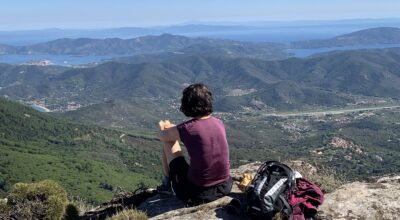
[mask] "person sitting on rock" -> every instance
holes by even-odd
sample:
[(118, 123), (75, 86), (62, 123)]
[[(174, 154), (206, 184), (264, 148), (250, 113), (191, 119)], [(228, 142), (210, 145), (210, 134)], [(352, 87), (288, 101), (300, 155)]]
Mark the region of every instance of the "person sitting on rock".
[[(157, 189), (166, 188), (171, 188), (168, 183), (171, 183), (173, 191), (179, 199), (190, 205), (198, 204), (215, 200), (228, 194), (232, 187), (232, 179), (230, 176), (229, 151), (224, 124), (221, 120), (216, 118), (211, 115), (213, 111), (213, 99), (211, 91), (203, 84), (193, 84), (184, 89), (182, 95), (180, 111), (186, 116), (193, 118), (178, 125), (171, 124), (168, 120), (159, 122), (160, 129), (159, 138), (164, 144), (163, 149), (163, 161), (164, 175), (163, 184)], [(187, 162), (182, 152), (179, 141), (182, 141), (186, 148), (190, 158), (190, 163)]]

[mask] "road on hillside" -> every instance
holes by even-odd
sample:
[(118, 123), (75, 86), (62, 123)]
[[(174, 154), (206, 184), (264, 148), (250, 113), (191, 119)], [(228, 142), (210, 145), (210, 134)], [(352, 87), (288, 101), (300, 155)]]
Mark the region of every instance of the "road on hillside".
[(368, 111), (372, 111), (384, 109), (393, 109), (400, 108), (400, 105), (396, 105), (394, 106), (389, 106), (373, 107), (357, 108), (353, 109), (333, 110), (322, 111), (308, 112), (304, 112), (284, 113), (274, 113), (264, 114), (261, 116), (271, 116), (278, 117), (297, 116), (313, 116), (324, 115), (333, 114), (331, 115), (349, 113), (353, 112)]

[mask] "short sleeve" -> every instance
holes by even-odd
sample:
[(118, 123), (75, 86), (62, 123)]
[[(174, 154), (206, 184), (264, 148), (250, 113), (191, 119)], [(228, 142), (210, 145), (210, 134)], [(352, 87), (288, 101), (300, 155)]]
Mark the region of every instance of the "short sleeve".
[(185, 125), (187, 124), (183, 123), (180, 123), (182, 124), (179, 124), (176, 126), (179, 133), (180, 140), (183, 142), (185, 142), (185, 137), (186, 137), (188, 133)]

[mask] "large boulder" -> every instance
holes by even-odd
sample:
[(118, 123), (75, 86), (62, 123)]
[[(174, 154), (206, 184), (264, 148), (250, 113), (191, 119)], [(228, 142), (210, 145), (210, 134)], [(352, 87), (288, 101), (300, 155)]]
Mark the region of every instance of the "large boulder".
[(320, 208), (320, 216), (324, 219), (333, 219), (337, 220), (344, 219), (385, 220), (399, 219), (400, 213), (400, 176), (394, 176), (390, 177), (386, 177), (380, 178), (371, 182), (355, 182), (343, 185), (340, 188), (329, 194), (325, 195), (326, 200)]

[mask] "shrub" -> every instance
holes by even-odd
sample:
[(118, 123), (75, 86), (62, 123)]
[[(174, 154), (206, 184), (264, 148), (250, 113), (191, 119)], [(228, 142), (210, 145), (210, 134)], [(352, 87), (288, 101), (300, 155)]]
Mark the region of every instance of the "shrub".
[(147, 215), (143, 212), (139, 211), (135, 209), (128, 209), (130, 210), (125, 210), (107, 219), (108, 220), (146, 220), (148, 219)]
[(113, 191), (114, 187), (110, 184), (102, 182), (99, 184), (99, 188), (101, 188), (109, 191)]
[(7, 215), (8, 217), (8, 212), (10, 211), (6, 201), (2, 199), (0, 199), (0, 219), (6, 219)]
[(53, 181), (49, 180), (29, 184), (25, 183), (18, 183), (13, 186), (9, 194), (7, 204), (11, 211), (9, 216), (13, 219), (53, 219), (51, 220), (61, 219), (64, 213), (65, 207), (67, 203), (67, 193), (60, 185)]
[(287, 163), (291, 165), (291, 167), (299, 172), (306, 178), (318, 185), (321, 189), (323, 193), (328, 193), (332, 192), (336, 189), (338, 188), (345, 183), (345, 177), (336, 172), (336, 170), (322, 165), (318, 165), (318, 167), (315, 163), (314, 166), (305, 162), (301, 162), (300, 164), (297, 164), (292, 161), (292, 162)]
[(329, 168), (321, 166), (318, 170), (318, 174), (310, 176), (310, 180), (314, 182), (318, 185), (319, 185), (323, 193), (328, 193), (332, 192), (344, 184), (345, 184), (346, 181), (344, 176), (337, 173), (333, 168)]

